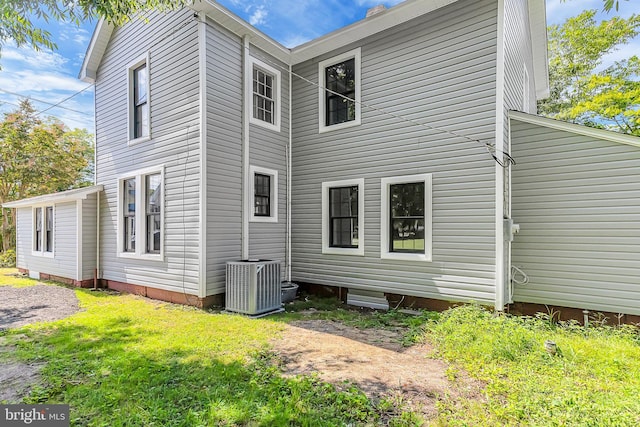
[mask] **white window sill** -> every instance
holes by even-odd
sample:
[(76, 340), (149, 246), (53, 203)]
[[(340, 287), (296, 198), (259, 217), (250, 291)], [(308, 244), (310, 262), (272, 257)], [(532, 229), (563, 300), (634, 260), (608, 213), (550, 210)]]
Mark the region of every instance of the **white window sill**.
[(349, 248), (327, 247), (322, 247), (322, 254), (348, 255), (353, 256), (364, 256), (364, 247), (353, 248)]
[(415, 253), (388, 252), (381, 252), (381, 259), (401, 260), (406, 261), (411, 261), (430, 262), (432, 261), (431, 254)]
[(132, 146), (149, 141), (150, 139), (151, 141), (151, 136), (149, 135), (141, 137), (134, 139), (132, 139), (128, 141), (128, 146)]
[(281, 128), (279, 123), (275, 124), (272, 124), (268, 122), (258, 119), (257, 119), (252, 116), (251, 115), (249, 122), (250, 120), (250, 123), (276, 132), (280, 132)]
[(130, 252), (122, 252), (118, 253), (118, 258), (123, 258), (140, 260), (157, 261), (164, 261), (164, 256), (161, 254), (138, 254)]
[[(324, 133), (343, 129), (357, 126), (361, 125), (361, 120), (359, 117), (354, 120), (337, 124), (326, 126), (321, 123), (319, 127), (319, 133)], [(322, 117), (321, 120), (325, 120)]]
[(278, 219), (276, 217), (272, 216), (263, 216), (265, 217), (257, 216), (251, 216), (250, 218), (250, 222), (257, 223), (278, 223)]
[(32, 251), (31, 254), (33, 256), (49, 258), (54, 258), (54, 253), (52, 252), (33, 251)]

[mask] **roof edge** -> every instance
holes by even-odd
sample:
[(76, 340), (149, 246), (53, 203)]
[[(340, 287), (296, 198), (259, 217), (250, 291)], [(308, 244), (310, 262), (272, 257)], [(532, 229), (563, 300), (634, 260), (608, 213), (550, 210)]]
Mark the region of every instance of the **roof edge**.
[(298, 64), (358, 41), (388, 29), (402, 24), (410, 20), (426, 14), (458, 1), (460, 0), (433, 0), (429, 1), (419, 0), (407, 0), (399, 4), (367, 18), (365, 18), (345, 27), (340, 28), (330, 33), (293, 48), (292, 53), (292, 64)]
[(550, 93), (548, 63), (548, 53), (547, 49), (548, 43), (547, 32), (546, 5), (545, 1), (533, 0), (528, 0), (529, 18), (529, 22), (532, 44), (532, 50), (534, 69), (534, 79), (536, 90), (536, 98), (539, 100), (549, 97)]
[(96, 193), (104, 190), (103, 185), (94, 185), (94, 186), (79, 188), (56, 193), (47, 194), (5, 203), (1, 206), (4, 208), (16, 208), (29, 207), (44, 204), (52, 204), (86, 199), (88, 195)]
[(640, 147), (640, 137), (608, 130), (593, 128), (582, 125), (562, 121), (546, 117), (515, 111), (509, 111), (509, 118), (518, 121), (541, 126), (553, 129), (565, 131), (572, 133), (610, 141), (633, 146)]
[(99, 66), (114, 28), (113, 24), (108, 23), (104, 18), (101, 18), (97, 24), (86, 52), (81, 69), (78, 76), (79, 79), (88, 83), (95, 83), (97, 75), (97, 70)]

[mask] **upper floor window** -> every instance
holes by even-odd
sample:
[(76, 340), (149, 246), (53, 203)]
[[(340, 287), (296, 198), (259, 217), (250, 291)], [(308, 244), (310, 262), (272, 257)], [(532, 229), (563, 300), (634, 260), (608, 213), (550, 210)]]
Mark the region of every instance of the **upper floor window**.
[(431, 223), (431, 174), (426, 174), (386, 178), (381, 179), (382, 202), (381, 207), (381, 258), (431, 261)]
[(120, 213), (118, 221), (118, 244), (120, 256), (136, 256), (152, 258), (160, 257), (162, 253), (163, 235), (163, 171), (156, 169), (136, 173), (129, 177), (119, 180), (119, 199)]
[(320, 132), (337, 129), (360, 124), (361, 107), (360, 102), (361, 58), (360, 48), (354, 50), (330, 59), (320, 62), (319, 67), (320, 97)]
[(278, 222), (278, 171), (254, 166), (250, 166), (251, 186), (250, 190), (253, 202), (253, 208), (250, 215), (250, 220), (254, 222)]
[(150, 117), (149, 94), (149, 71), (148, 56), (138, 61), (128, 68), (129, 78), (129, 138), (130, 142), (137, 142), (147, 140), (150, 136)]
[(341, 254), (364, 255), (364, 205), (363, 201), (364, 189), (364, 179), (353, 179), (340, 181), (326, 182), (322, 183), (322, 252), (330, 254)]
[(281, 100), (281, 74), (278, 70), (255, 58), (249, 57), (251, 69), (251, 103), (252, 111), (250, 117), (250, 122), (276, 131), (280, 131)]
[(54, 250), (54, 210), (53, 206), (47, 206), (45, 207), (35, 207), (33, 213), (34, 220), (33, 237), (33, 253), (40, 255), (52, 255)]

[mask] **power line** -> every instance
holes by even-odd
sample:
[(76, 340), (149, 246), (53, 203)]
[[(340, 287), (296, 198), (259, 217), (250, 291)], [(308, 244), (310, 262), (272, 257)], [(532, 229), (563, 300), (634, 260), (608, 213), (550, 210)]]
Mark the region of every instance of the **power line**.
[[(83, 89), (73, 94), (53, 105), (37, 113), (37, 114), (41, 114), (53, 108), (62, 108), (74, 111), (65, 107), (62, 107), (61, 104), (69, 100), (82, 93), (90, 88), (94, 86), (93, 82), (87, 86)], [(86, 114), (88, 113), (84, 113), (82, 114)]]
[[(288, 68), (281, 65), (266, 58), (260, 58), (264, 61), (275, 67), (300, 79), (305, 82), (326, 92), (369, 109), (405, 122), (439, 132), (446, 133), (453, 136), (464, 139), (471, 142), (482, 144), (495, 161), (502, 167), (516, 164), (515, 159), (507, 152), (501, 151), (502, 159), (498, 159), (498, 151), (493, 143), (488, 142), (484, 142), (456, 132), (429, 125), (425, 123), (409, 118), (405, 116), (387, 111), (383, 108), (372, 104), (363, 102), (334, 91), (318, 83), (312, 81), (294, 72)], [(211, 28), (216, 29), (206, 22), (196, 18), (198, 22), (203, 23)]]
[[(85, 111), (81, 111), (61, 106), (58, 104), (47, 101), (42, 100), (25, 95), (10, 91), (7, 90), (0, 87), (0, 91), (9, 94), (23, 98), (32, 100), (37, 102), (46, 104), (51, 106), (47, 110), (51, 108), (56, 107), (77, 113), (82, 114), (89, 114)], [(72, 97), (78, 94), (76, 92)], [(87, 89), (85, 88), (83, 91)]]

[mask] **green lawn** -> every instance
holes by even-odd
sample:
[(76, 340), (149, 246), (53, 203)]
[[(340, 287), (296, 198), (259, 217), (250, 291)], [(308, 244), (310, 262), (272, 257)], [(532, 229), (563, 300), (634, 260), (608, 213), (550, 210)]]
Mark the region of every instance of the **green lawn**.
[[(44, 362), (43, 383), (25, 399), (26, 403), (70, 403), (73, 425), (110, 426), (215, 426), (223, 425), (284, 426), (420, 425), (417, 415), (400, 408), (389, 408), (390, 402), (372, 403), (355, 387), (342, 391), (313, 377), (283, 378), (268, 350), (268, 339), (282, 332), (284, 322), (302, 317), (295, 312), (254, 320), (240, 316), (205, 312), (187, 307), (150, 301), (139, 297), (77, 289), (82, 311), (64, 320), (0, 332), (17, 351), (0, 353), (0, 359), (9, 357), (30, 362)], [(438, 355), (451, 363), (447, 373), (452, 381), (467, 375), (484, 383), (481, 396), (449, 400), (441, 395), (434, 425), (487, 426), (495, 425), (548, 426), (640, 426), (640, 334), (636, 328), (582, 327), (572, 323), (558, 324), (545, 317), (523, 318), (492, 314), (474, 305), (458, 307), (440, 315), (429, 313), (410, 318), (397, 312), (365, 314), (343, 309), (328, 299), (296, 303), (295, 309), (316, 308), (315, 317), (336, 319), (362, 328), (401, 324), (407, 327), (407, 343), (424, 338), (434, 344)], [(5, 276), (6, 270), (0, 270), (0, 286), (15, 283), (28, 286), (36, 281)], [(544, 351), (544, 340), (555, 340), (559, 353), (553, 357)]]

